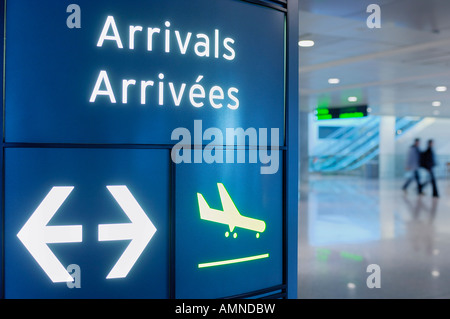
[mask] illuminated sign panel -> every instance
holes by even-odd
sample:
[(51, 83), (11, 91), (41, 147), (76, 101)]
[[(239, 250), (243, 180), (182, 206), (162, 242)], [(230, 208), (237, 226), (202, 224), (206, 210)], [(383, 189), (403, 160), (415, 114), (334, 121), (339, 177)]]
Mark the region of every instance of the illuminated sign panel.
[[(5, 298), (168, 298), (169, 274), (169, 174), (168, 155), (166, 150), (56, 149), (6, 149), (5, 252)], [(69, 265), (79, 266), (80, 278), (73, 282)], [(81, 286), (69, 288), (70, 284)]]
[[(287, 259), (282, 247), (287, 238), (283, 225), (286, 219), (286, 164), (296, 150), (289, 153), (287, 129), (296, 131), (296, 112), (289, 121), (286, 92), (297, 90), (296, 79), (286, 81), (288, 69), (286, 3), (225, 0), (168, 0), (162, 1), (80, 0), (73, 4), (54, 0), (31, 1), (13, 0), (6, 5), (4, 127), (3, 157), (4, 165), (3, 253), (1, 285), (6, 298), (215, 298), (257, 293), (259, 289), (273, 288), (274, 293), (287, 291)], [(291, 93), (295, 97), (292, 109), (297, 110), (297, 94)]]
[[(179, 164), (176, 168), (177, 191), (176, 196), (176, 298), (217, 298), (236, 295), (249, 291), (266, 288), (282, 284), (282, 221), (283, 217), (282, 190), (282, 168), (278, 173), (270, 175), (260, 174), (258, 165), (197, 164)], [(198, 176), (208, 176), (208, 178), (198, 178)]]
[(320, 108), (316, 109), (316, 120), (323, 120), (341, 118), (339, 119), (356, 118), (360, 118), (364, 117), (368, 115), (367, 108), (367, 104), (362, 106), (356, 106), (340, 108)]
[(78, 29), (66, 2), (50, 0), (40, 1), (15, 0), (8, 3), (7, 9), (6, 66), (6, 142), (171, 144), (171, 131), (178, 127), (193, 128), (194, 119), (202, 119), (205, 127), (216, 127), (224, 131), (229, 127), (280, 128), (280, 144), (284, 139), (284, 13), (275, 10), (231, 0), (209, 1), (201, 0), (141, 1), (77, 0), (80, 16)]

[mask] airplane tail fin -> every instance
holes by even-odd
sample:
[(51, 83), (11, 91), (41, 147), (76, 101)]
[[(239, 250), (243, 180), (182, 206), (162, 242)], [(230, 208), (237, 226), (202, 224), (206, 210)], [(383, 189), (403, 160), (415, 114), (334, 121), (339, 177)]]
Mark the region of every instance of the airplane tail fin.
[(198, 202), (200, 214), (201, 219), (210, 221), (229, 225), (230, 229), (230, 231), (233, 231), (234, 227), (234, 226), (230, 224), (229, 216), (222, 211), (210, 208), (210, 207), (201, 193), (197, 193)]
[(198, 193), (197, 194), (198, 201), (200, 214), (201, 219), (205, 219), (205, 215), (209, 214), (210, 208), (208, 204), (202, 194)]
[(233, 213), (233, 215), (240, 215), (240, 214), (237, 209), (229, 194), (222, 183), (217, 183), (218, 188), (220, 197), (224, 211), (234, 212)]
[(219, 191), (219, 193), (224, 211), (229, 213), (228, 217), (230, 221), (229, 220), (230, 231), (233, 231), (234, 227), (240, 225), (245, 228), (258, 232), (265, 232), (266, 225), (264, 221), (252, 218), (245, 217), (240, 214), (229, 194), (222, 183), (217, 184)]

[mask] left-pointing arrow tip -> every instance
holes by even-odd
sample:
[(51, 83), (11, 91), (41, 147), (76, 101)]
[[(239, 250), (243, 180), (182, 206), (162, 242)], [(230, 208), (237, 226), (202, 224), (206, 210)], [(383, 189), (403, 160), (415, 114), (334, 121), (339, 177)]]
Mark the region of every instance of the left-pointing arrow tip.
[(72, 282), (73, 279), (61, 263), (46, 244), (53, 243), (69, 243), (82, 241), (82, 225), (58, 226), (46, 226), (69, 195), (74, 188), (73, 186), (65, 186), (63, 187), (53, 187), (19, 232), (17, 236), (22, 243), (40, 266), (53, 282)]

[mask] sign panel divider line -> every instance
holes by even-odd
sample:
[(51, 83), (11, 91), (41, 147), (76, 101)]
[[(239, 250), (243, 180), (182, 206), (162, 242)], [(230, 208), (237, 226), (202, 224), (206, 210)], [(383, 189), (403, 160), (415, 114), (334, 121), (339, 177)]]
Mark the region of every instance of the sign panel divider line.
[(3, 37), (1, 41), (2, 63), (1, 71), (2, 81), (1, 93), (2, 109), (1, 117), (2, 129), (2, 146), (0, 163), (1, 167), (1, 209), (0, 213), (1, 229), (2, 234), (0, 238), (1, 250), (1, 270), (0, 277), (1, 275), (0, 299), (5, 298), (5, 227), (5, 177), (4, 153), (5, 129), (5, 89), (6, 81), (5, 72), (6, 52), (5, 48), (6, 38), (6, 0), (0, 0), (0, 5), (1, 7), (0, 12), (3, 18), (3, 22), (0, 28), (0, 33)]
[(175, 222), (176, 204), (176, 200), (175, 196), (176, 192), (176, 165), (171, 159), (170, 151), (168, 155), (169, 161), (169, 202), (169, 223), (170, 227), (169, 238), (169, 269), (169, 299), (176, 299), (176, 279), (175, 281), (176, 271), (175, 263), (176, 255), (176, 226)]
[(5, 150), (2, 142), (1, 159), (1, 179), (2, 177), (1, 186), (1, 222), (2, 230), (1, 228), (2, 234), (0, 239), (1, 241), (1, 275), (0, 299), (5, 298), (5, 268), (6, 264), (5, 259), (5, 160), (4, 162), (5, 154)]
[[(67, 143), (20, 143), (4, 142), (4, 148), (70, 148), (93, 149), (171, 149), (177, 144), (108, 144), (85, 144), (79, 143), (75, 144)], [(265, 146), (251, 145), (253, 146), (245, 145), (231, 145), (233, 150), (257, 150), (261, 149), (280, 150), (286, 150), (288, 146)], [(217, 148), (221, 147), (231, 149), (229, 145), (214, 145), (205, 144), (201, 145), (191, 145), (193, 149), (197, 149), (201, 146), (203, 150), (207, 147), (211, 147), (213, 146)]]

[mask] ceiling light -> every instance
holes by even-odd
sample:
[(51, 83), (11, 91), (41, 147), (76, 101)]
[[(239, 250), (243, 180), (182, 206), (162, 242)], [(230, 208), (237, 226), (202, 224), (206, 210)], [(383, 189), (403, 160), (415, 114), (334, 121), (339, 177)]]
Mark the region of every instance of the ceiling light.
[(351, 102), (356, 102), (358, 100), (357, 97), (353, 96), (349, 96), (351, 97), (348, 97), (348, 101)]
[(437, 86), (435, 90), (438, 92), (443, 92), (447, 91), (447, 87), (445, 86)]
[(311, 47), (315, 45), (314, 41), (310, 40), (300, 40), (298, 43), (299, 46), (302, 47)]
[(369, 113), (373, 111), (372, 110), (369, 106), (367, 109), (368, 114)]
[(439, 101), (433, 101), (432, 104), (432, 106), (437, 107), (441, 106), (441, 102)]
[(330, 78), (329, 80), (328, 78), (328, 83), (331, 84), (338, 84), (340, 81), (340, 79), (336, 78)]

